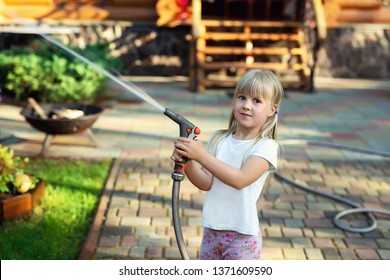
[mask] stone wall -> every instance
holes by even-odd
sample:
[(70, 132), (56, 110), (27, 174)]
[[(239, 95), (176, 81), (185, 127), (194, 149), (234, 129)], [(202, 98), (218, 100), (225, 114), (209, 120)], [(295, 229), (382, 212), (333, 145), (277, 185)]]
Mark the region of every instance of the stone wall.
[(316, 76), (323, 77), (352, 78), (375, 79), (390, 79), (390, 25), (353, 25), (355, 26), (343, 27), (335, 29), (329, 29), (327, 40), (320, 49), (318, 55), (318, 61), (316, 71)]

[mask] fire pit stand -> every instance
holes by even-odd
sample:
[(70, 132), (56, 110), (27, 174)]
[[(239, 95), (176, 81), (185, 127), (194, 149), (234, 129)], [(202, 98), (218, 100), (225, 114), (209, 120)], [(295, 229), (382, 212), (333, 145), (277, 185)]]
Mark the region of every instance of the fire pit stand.
[[(40, 155), (44, 156), (53, 139), (56, 135), (54, 135), (46, 133), (44, 141), (42, 144)], [(91, 142), (94, 147), (98, 147), (98, 143), (95, 137), (91, 128), (89, 128), (84, 131), (84, 132)]]
[(70, 110), (78, 110), (83, 112), (83, 115), (79, 117), (71, 119), (65, 118), (59, 118), (55, 119), (51, 118), (42, 118), (32, 106), (28, 105), (22, 109), (21, 113), (29, 124), (36, 129), (46, 133), (40, 154), (45, 155), (48, 148), (49, 147), (54, 136), (78, 133), (84, 132), (95, 147), (99, 145), (92, 131), (91, 127), (95, 122), (103, 111), (102, 107), (96, 105), (78, 104), (46, 104), (41, 106), (46, 116), (49, 116), (51, 112), (56, 111), (69, 109)]

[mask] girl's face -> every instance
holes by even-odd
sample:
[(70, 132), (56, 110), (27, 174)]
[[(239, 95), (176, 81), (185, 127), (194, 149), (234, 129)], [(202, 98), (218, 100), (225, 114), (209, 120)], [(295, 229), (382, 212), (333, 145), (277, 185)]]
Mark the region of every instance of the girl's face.
[(276, 105), (271, 107), (270, 102), (260, 97), (253, 97), (249, 95), (242, 94), (238, 94), (235, 98), (233, 107), (233, 111), (234, 117), (237, 122), (237, 132), (244, 132), (251, 135), (255, 137), (268, 118), (274, 114), (276, 109)]

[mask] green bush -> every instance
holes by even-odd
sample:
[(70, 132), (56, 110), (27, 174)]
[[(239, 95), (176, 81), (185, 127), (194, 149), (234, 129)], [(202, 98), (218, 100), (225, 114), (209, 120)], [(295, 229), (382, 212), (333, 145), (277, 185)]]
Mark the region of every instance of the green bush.
[[(60, 50), (47, 42), (45, 43), (34, 43), (27, 47), (14, 47), (0, 53), (0, 83), (4, 92), (12, 96), (17, 100), (24, 100), (28, 97), (33, 97), (42, 102), (55, 102), (59, 103), (72, 102), (93, 102), (104, 92), (108, 84), (108, 78), (77, 58), (61, 49)], [(120, 67), (120, 60), (109, 57), (107, 50), (108, 44), (88, 45), (82, 54), (88, 54), (100, 60), (94, 59), (92, 61), (103, 68), (107, 65), (113, 65), (113, 67)]]

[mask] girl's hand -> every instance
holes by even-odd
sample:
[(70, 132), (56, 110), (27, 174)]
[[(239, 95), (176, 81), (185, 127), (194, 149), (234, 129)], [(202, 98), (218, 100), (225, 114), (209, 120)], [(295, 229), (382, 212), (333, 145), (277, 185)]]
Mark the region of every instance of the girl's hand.
[(182, 161), (182, 157), (180, 155), (178, 151), (179, 150), (175, 148), (170, 158), (172, 161), (176, 162), (180, 162)]
[(175, 148), (174, 152), (171, 158), (173, 157), (175, 158), (179, 158), (186, 157), (190, 159), (198, 161), (202, 156), (202, 154), (206, 151), (202, 143), (198, 141), (191, 139), (181, 137), (176, 141), (174, 142)]
[(210, 190), (213, 178), (213, 175), (204, 168), (202, 166), (199, 162), (199, 158), (205, 158), (208, 153), (201, 143), (201, 142), (186, 138), (178, 138), (174, 143), (175, 148), (170, 158), (175, 162), (182, 162), (184, 157), (195, 160), (186, 163), (185, 173), (190, 181), (194, 185), (199, 189), (205, 191)]

